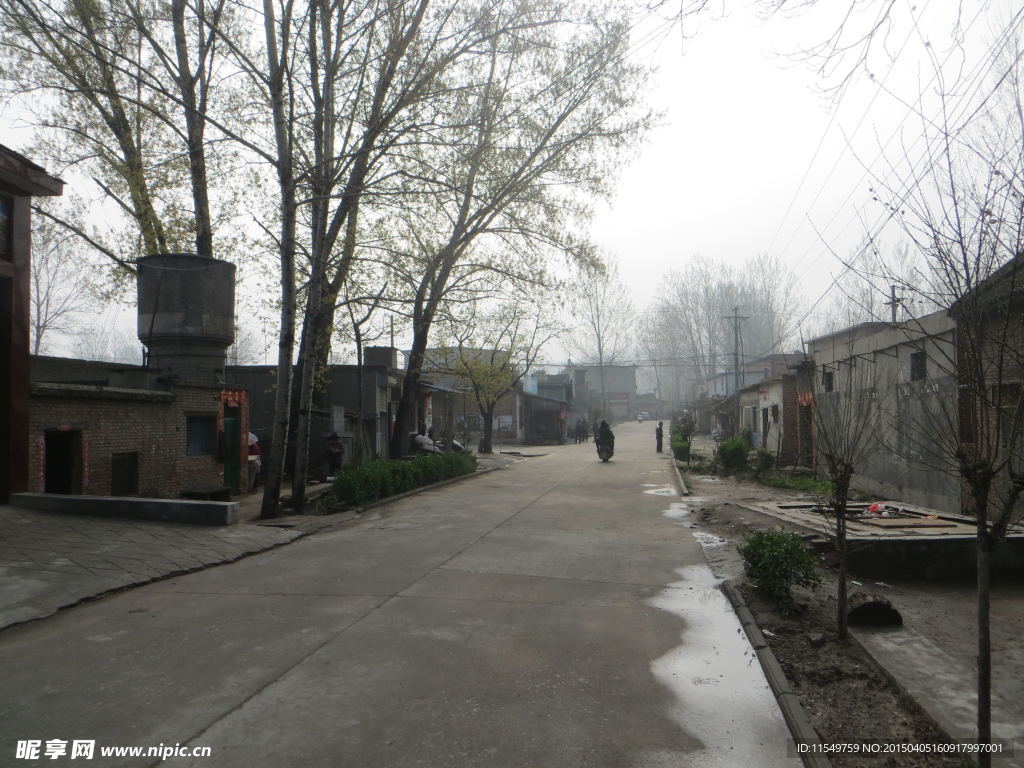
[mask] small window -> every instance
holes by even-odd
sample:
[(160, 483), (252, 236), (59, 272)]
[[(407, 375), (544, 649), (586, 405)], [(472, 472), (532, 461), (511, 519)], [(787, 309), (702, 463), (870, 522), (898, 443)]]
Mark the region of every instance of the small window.
[(834, 388), (834, 375), (832, 371), (823, 372), (822, 378), (823, 388), (825, 392), (832, 392)]
[(927, 375), (927, 359), (924, 351), (920, 351), (910, 354), (910, 377), (911, 381), (917, 381), (924, 380)]
[(186, 455), (195, 456), (214, 455), (216, 450), (216, 415), (187, 415), (186, 420)]

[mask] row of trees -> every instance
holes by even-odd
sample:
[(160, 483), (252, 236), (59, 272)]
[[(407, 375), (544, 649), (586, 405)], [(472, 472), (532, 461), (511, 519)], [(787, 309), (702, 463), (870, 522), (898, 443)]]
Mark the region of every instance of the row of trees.
[[(396, 456), (406, 451), (416, 389), (435, 321), (481, 299), (554, 286), (559, 265), (592, 270), (600, 267), (579, 231), (591, 196), (606, 193), (616, 168), (652, 120), (640, 101), (646, 71), (628, 62), (629, 20), (609, 7), (544, 0), (326, 0), (308, 3), (268, 0), (253, 6), (231, 0), (104, 0), (13, 0), (0, 8), (0, 74), (32, 112), (41, 132), (34, 152), (59, 172), (87, 181), (97, 201), (74, 212), (39, 211), (109, 260), (108, 290), (130, 281), (138, 255), (183, 251), (255, 264), (279, 285), (278, 383), (263, 516), (276, 515), (288, 435), (296, 447), (293, 477), (305, 477), (312, 397), (318, 376), (329, 357), (338, 310), (353, 306), (387, 311), (405, 320), (413, 338), (390, 450)], [(303, 504), (302, 482), (296, 481), (292, 502)]]
[[(923, 470), (951, 475), (961, 480), (963, 512), (976, 520), (977, 586), (977, 739), (984, 744), (992, 739), (990, 596), (994, 552), (1004, 542), (1008, 527), (1024, 515), (1020, 502), (1024, 484), (1024, 293), (1024, 99), (1020, 69), (1021, 50), (1015, 30), (1023, 16), (1018, 12), (990, 47), (993, 87), (986, 92), (979, 83), (945, 82), (939, 70), (939, 116), (919, 114), (924, 149), (920, 157), (907, 154), (892, 162), (887, 174), (873, 173), (872, 195), (885, 219), (895, 224), (908, 246), (893, 258), (881, 260), (873, 235), (857, 257), (846, 262), (847, 271), (860, 282), (844, 292), (862, 320), (890, 320), (897, 310), (909, 344), (916, 346), (928, 366), (918, 395), (928, 406), (908, 409), (879, 396), (885, 384), (877, 361), (857, 356), (837, 373), (843, 379), (835, 392), (815, 396), (815, 424), (819, 452), (832, 485), (841, 560), (838, 623), (840, 635), (845, 636), (845, 511), (851, 480), (862, 471), (872, 452), (882, 448)], [(944, 311), (956, 326), (950, 339), (930, 339), (920, 318), (932, 311)], [(991, 765), (991, 754), (980, 753), (979, 765)]]

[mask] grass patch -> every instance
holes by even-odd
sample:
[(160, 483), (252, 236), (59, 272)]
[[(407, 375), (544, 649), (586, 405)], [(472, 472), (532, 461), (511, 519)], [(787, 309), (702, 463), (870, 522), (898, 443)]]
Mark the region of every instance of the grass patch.
[(759, 479), (761, 484), (773, 487), (823, 495), (829, 495), (832, 490), (831, 483), (825, 480), (807, 476), (794, 476), (772, 473), (765, 473)]

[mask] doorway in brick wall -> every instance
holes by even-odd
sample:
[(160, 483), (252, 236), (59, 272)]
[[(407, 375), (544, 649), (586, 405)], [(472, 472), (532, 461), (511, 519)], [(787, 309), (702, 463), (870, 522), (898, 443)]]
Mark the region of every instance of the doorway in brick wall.
[(83, 464), (82, 445), (82, 434), (80, 430), (46, 430), (45, 435), (45, 478), (44, 489), (46, 493), (71, 494), (80, 494), (82, 490)]
[(139, 452), (121, 452), (112, 454), (111, 463), (111, 496), (137, 496), (139, 492)]

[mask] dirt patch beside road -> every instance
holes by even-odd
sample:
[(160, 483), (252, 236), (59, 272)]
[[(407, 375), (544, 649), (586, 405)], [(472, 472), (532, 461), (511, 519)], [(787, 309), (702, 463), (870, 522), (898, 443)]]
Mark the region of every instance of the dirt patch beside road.
[[(809, 533), (772, 517), (738, 506), (746, 501), (791, 499), (800, 495), (730, 478), (713, 479), (688, 476), (690, 520), (694, 535), (702, 541), (709, 562), (717, 577), (740, 582), (740, 588), (767, 640), (823, 743), (857, 743), (865, 741), (916, 744), (946, 743), (947, 739), (911, 700), (906, 699), (856, 643), (838, 643), (835, 632), (835, 585), (831, 570), (822, 566), (823, 585), (815, 591), (793, 590), (802, 611), (793, 615), (784, 615), (748, 584), (744, 584), (742, 561), (736, 549), (746, 533), (755, 529), (780, 528)], [(913, 629), (943, 645), (943, 639), (957, 638), (956, 656), (970, 665), (971, 655), (964, 656), (965, 640), (974, 637), (973, 614), (970, 608), (973, 593), (962, 585), (946, 592), (935, 585), (880, 585), (853, 575), (868, 589), (891, 597)], [(881, 766), (958, 766), (967, 764), (961, 758), (945, 755), (901, 754), (879, 755), (830, 754), (831, 763), (839, 767), (874, 768)], [(1023, 628), (1013, 621), (999, 624), (995, 645), (1011, 629), (1018, 632)], [(1015, 620), (1022, 620), (1018, 609)]]

